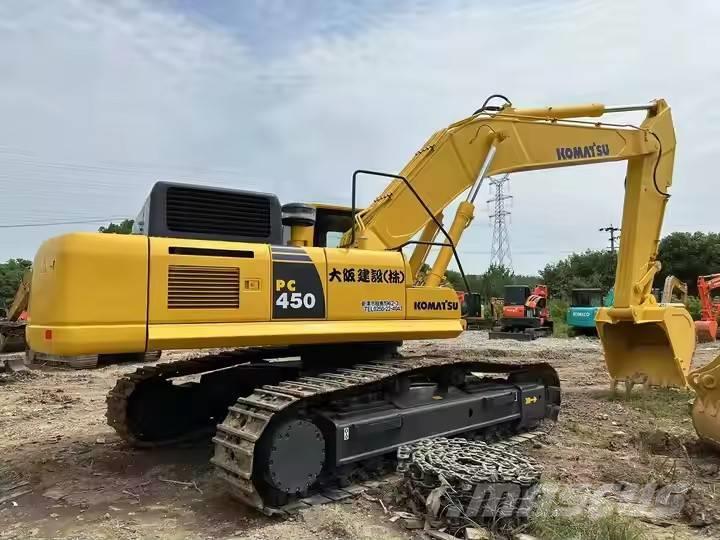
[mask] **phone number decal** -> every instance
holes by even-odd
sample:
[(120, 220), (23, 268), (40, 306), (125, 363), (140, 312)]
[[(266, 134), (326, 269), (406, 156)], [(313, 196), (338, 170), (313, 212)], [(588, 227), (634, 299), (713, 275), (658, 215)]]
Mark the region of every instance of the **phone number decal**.
[(395, 312), (402, 311), (402, 308), (400, 302), (393, 300), (372, 300), (370, 301), (362, 301), (362, 307), (365, 312)]

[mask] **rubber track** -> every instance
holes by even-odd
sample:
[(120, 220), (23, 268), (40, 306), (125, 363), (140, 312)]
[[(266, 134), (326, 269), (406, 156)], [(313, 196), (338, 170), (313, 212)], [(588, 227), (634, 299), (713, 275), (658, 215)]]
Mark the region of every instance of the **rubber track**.
[[(263, 433), (278, 413), (301, 408), (319, 401), (326, 403), (342, 397), (348, 391), (383, 382), (398, 376), (418, 374), (427, 369), (436, 369), (443, 364), (419, 367), (412, 366), (408, 359), (394, 358), (355, 365), (351, 368), (342, 368), (311, 377), (303, 377), (257, 388), (251, 395), (239, 398), (234, 406), (229, 407), (228, 415), (218, 427), (214, 438), (215, 452), (211, 462), (216, 468), (217, 475), (226, 485), (232, 494), (254, 508), (269, 514), (275, 513), (276, 509), (265, 505), (252, 480), (255, 448)], [(523, 371), (548, 364), (522, 365), (512, 365), (495, 363), (455, 361), (449, 358), (448, 365), (486, 373), (503, 373)]]

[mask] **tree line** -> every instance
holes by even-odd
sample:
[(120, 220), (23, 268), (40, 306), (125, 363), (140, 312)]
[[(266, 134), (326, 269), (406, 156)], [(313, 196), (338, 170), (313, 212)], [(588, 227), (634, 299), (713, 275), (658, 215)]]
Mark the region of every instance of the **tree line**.
[[(506, 268), (492, 266), (483, 274), (467, 276), (471, 289), (487, 298), (494, 296), (502, 296), (504, 285), (526, 284), (532, 287), (538, 283), (547, 284), (552, 298), (565, 302), (570, 302), (572, 289), (586, 287), (599, 288), (606, 291), (613, 287), (617, 262), (617, 253), (607, 250), (587, 250), (581, 253), (574, 253), (559, 261), (546, 264), (539, 272), (537, 276), (515, 275)], [(689, 309), (696, 319), (699, 315), (699, 302), (697, 298), (697, 276), (720, 273), (720, 234), (697, 232), (692, 233), (676, 232), (663, 237), (659, 245), (658, 258), (662, 266), (661, 270), (655, 277), (653, 286), (661, 290), (667, 275), (673, 275), (687, 284), (690, 297)], [(466, 289), (458, 272), (448, 272), (448, 281), (458, 290)]]
[[(662, 268), (655, 277), (653, 286), (661, 289), (667, 276), (672, 274), (688, 285), (689, 295), (697, 295), (697, 276), (720, 273), (720, 234), (696, 232), (692, 233), (676, 232), (665, 236), (659, 244), (658, 255)], [(547, 284), (554, 295), (569, 299), (571, 290), (577, 287), (598, 287), (606, 290), (613, 286), (618, 255), (614, 252), (589, 250), (583, 253), (573, 254), (558, 262), (546, 265), (540, 273), (541, 279)]]

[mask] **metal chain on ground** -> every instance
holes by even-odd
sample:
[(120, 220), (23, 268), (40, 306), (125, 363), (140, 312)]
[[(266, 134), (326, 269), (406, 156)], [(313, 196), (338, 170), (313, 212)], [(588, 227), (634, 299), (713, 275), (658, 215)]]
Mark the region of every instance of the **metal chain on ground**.
[(404, 473), (409, 494), (417, 507), (425, 509), (430, 518), (444, 520), (452, 525), (459, 526), (480, 522), (522, 521), (528, 517), (542, 472), (542, 467), (533, 459), (523, 455), (502, 442), (492, 444), (460, 438), (438, 438), (425, 440), (398, 448), (398, 470)]

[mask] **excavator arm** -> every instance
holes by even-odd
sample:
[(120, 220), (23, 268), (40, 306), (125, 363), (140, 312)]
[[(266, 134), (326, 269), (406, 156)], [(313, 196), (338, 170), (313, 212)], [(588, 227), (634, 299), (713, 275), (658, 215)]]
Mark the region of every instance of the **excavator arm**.
[[(688, 285), (673, 275), (668, 275), (665, 280), (661, 299), (661, 303), (665, 304), (668, 303), (673, 303), (673, 298), (675, 297), (679, 303), (687, 306), (688, 300)], [(676, 290), (678, 292), (674, 294)]]
[(702, 314), (704, 320), (716, 319), (720, 313), (720, 307), (716, 307), (713, 303), (711, 294), (713, 290), (720, 289), (720, 274), (711, 274), (713, 275), (699, 276), (697, 280), (699, 298), (701, 303)]
[(7, 309), (7, 318), (11, 321), (15, 321), (19, 319), (23, 312), (27, 310), (28, 306), (30, 290), (30, 286), (32, 279), (32, 270), (26, 270), (23, 276), (22, 280), (17, 289), (12, 302)]
[(718, 322), (720, 322), (720, 304), (713, 303), (712, 294), (713, 290), (720, 288), (720, 274), (710, 274), (712, 275), (698, 276), (697, 281), (698, 294), (701, 310), (701, 319), (695, 322), (697, 336), (699, 342), (712, 342), (717, 339), (718, 329)]
[[(659, 306), (651, 293), (653, 278), (660, 268), (657, 256), (660, 233), (672, 178), (675, 147), (675, 137), (670, 109), (663, 99), (646, 105), (610, 107), (598, 104), (530, 109), (516, 109), (509, 105), (493, 111), (485, 109), (434, 134), (414, 156), (397, 177), (367, 208), (354, 216), (354, 230), (345, 235), (344, 243), (356, 248), (378, 250), (398, 249), (410, 243), (421, 230), (423, 239), (434, 237), (433, 216), (437, 216), (462, 194), (466, 193), (445, 236), (447, 240), (439, 252), (425, 281), (426, 286), (436, 286), (441, 282), (462, 234), (474, 217), (474, 202), (485, 177), (498, 174), (620, 161), (627, 161), (622, 225), (623, 237), (619, 252), (616, 276), (614, 306), (600, 309), (597, 325), (604, 347), (608, 369), (613, 379), (667, 386), (684, 386), (694, 348), (693, 324), (688, 312), (680, 306)], [(645, 110), (647, 118), (638, 126), (584, 120), (612, 113)], [(427, 245), (419, 244), (412, 258), (414, 272), (428, 254)]]

